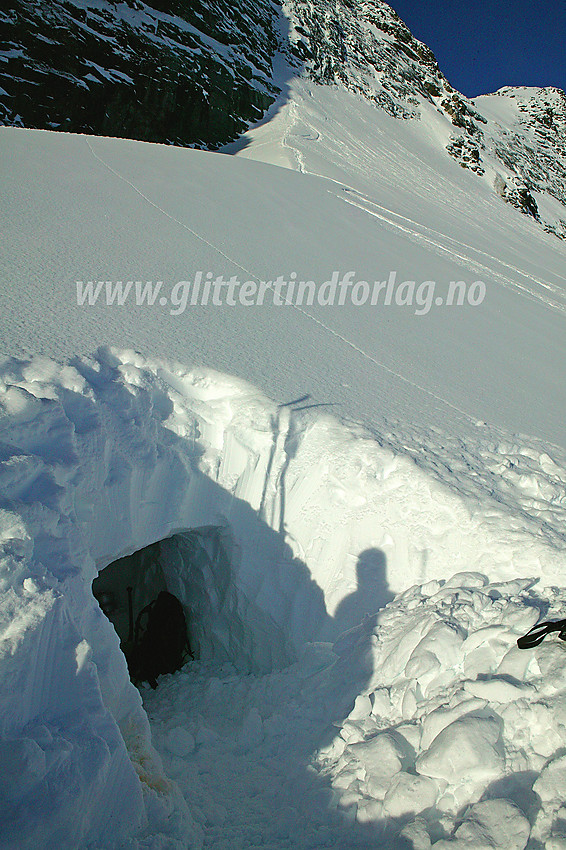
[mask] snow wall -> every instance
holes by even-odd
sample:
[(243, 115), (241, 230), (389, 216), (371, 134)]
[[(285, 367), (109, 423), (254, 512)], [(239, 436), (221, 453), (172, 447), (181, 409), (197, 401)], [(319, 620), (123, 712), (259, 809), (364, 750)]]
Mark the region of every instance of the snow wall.
[[(410, 586), (465, 570), (479, 571), (499, 581), (523, 575), (542, 576), (544, 584), (558, 583), (564, 557), (548, 514), (542, 532), (530, 514), (516, 520), (515, 498), (500, 498), (481, 509), (473, 495), (474, 473), (470, 473), (468, 490), (451, 486), (454, 471), (439, 465), (435, 475), (418, 463), (418, 449), (400, 451), (364, 431), (289, 404), (277, 406), (253, 387), (218, 374), (145, 359), (131, 351), (105, 350), (63, 366), (41, 357), (2, 363), (0, 578), (2, 765), (3, 846), (131, 846), (130, 838), (192, 835), (190, 816), (180, 792), (164, 773), (138, 692), (130, 683), (117, 634), (91, 594), (97, 572), (116, 560), (161, 540), (167, 586), (192, 609), (202, 656), (228, 658), (241, 670), (259, 673), (290, 664), (309, 641), (331, 641)], [(553, 488), (552, 458), (540, 454), (529, 486)], [(430, 445), (427, 458), (439, 456), (443, 447)]]

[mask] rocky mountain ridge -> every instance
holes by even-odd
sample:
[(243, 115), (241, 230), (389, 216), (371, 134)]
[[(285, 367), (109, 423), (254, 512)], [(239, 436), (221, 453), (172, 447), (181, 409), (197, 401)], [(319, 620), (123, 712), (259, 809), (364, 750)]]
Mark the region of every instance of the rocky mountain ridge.
[[(547, 231), (566, 238), (566, 209), (551, 221), (542, 220), (535, 195), (542, 192), (566, 207), (566, 94), (557, 88), (533, 89), (506, 87), (492, 95), (470, 99), (455, 90), (442, 73), (432, 51), (415, 37), (391, 7), (378, 0), (341, 0), (338, 4), (324, 0), (285, 0), (284, 9), (291, 23), (291, 52), (305, 63), (305, 71), (317, 83), (343, 86), (369, 100), (396, 119), (420, 120), (423, 104), (431, 104), (451, 123), (452, 130), (445, 150), (462, 166), (482, 176), (495, 170), (494, 190), (505, 200), (542, 223)], [(492, 98), (515, 102), (513, 120), (491, 120), (483, 114), (483, 105)]]

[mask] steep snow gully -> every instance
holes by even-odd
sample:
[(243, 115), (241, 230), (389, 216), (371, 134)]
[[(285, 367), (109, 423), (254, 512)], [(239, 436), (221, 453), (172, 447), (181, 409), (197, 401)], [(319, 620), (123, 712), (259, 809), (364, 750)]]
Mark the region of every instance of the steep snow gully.
[[(564, 562), (563, 460), (531, 444), (496, 441), (491, 434), (460, 448), (459, 491), (442, 453), (458, 454), (428, 433), (427, 469), (419, 464), (418, 437), (404, 434), (404, 447), (291, 401), (278, 406), (243, 381), (117, 350), (104, 349), (63, 366), (41, 356), (2, 362), (1, 647), (3, 847), (181, 848), (308, 847), (479, 847), (477, 836), (488, 836), (491, 847), (524, 848), (529, 840), (560, 842), (564, 715), (563, 646), (555, 641), (529, 654), (517, 652), (515, 640), (541, 616), (560, 612), (566, 600), (556, 588)], [(196, 657), (178, 674), (162, 677), (157, 691), (131, 685), (117, 634), (93, 596), (92, 583), (104, 581), (120, 596), (134, 574), (138, 608), (164, 585), (184, 603)], [(473, 466), (498, 473), (484, 483)]]

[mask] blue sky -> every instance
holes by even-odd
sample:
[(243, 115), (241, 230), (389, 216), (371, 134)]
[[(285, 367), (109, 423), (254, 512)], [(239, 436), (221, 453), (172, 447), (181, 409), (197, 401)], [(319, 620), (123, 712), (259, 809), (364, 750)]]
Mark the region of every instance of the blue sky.
[(416, 37), (425, 42), (434, 52), (441, 70), (455, 88), (470, 97), (494, 91), (505, 85), (557, 86), (566, 89), (566, 0), (551, 0), (547, 2), (528, 2), (524, 0), (501, 0), (496, 5), (483, 0), (388, 0), (389, 4), (406, 23)]

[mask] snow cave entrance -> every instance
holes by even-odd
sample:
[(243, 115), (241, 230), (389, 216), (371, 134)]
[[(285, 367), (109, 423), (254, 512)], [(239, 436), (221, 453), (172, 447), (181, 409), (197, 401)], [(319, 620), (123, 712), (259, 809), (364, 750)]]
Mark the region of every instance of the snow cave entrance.
[(215, 526), (208, 526), (177, 533), (114, 561), (100, 571), (92, 583), (93, 594), (119, 636), (122, 652), (131, 646), (132, 628), (140, 612), (164, 590), (174, 595), (182, 604), (186, 620), (189, 643), (195, 660), (218, 664), (231, 662), (238, 671), (261, 673), (286, 666), (295, 660), (295, 655), (281, 629), (267, 612), (254, 603), (237, 582), (239, 550), (227, 529)]

